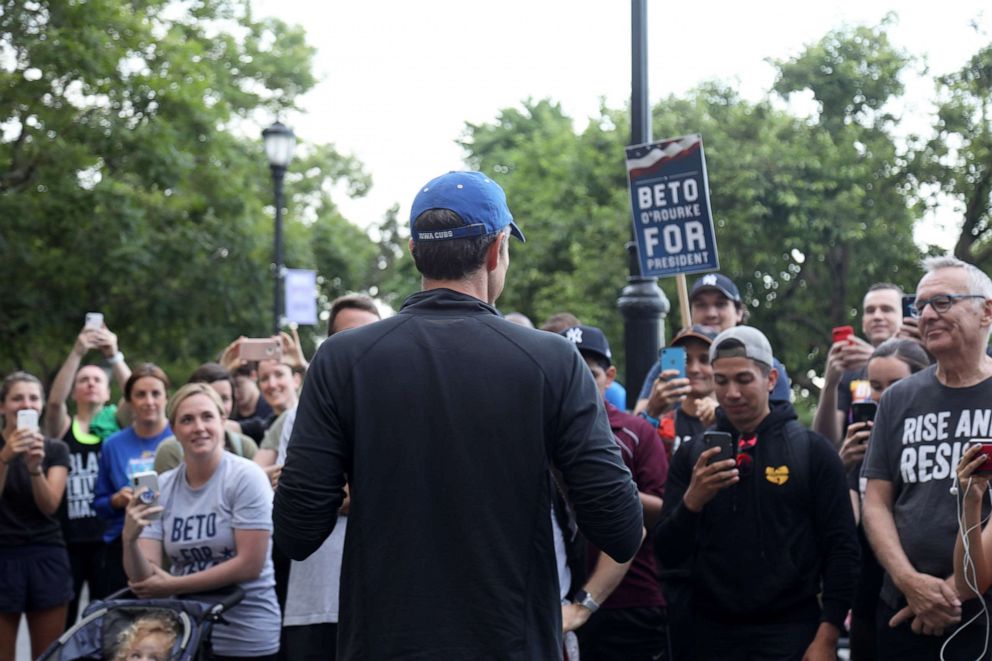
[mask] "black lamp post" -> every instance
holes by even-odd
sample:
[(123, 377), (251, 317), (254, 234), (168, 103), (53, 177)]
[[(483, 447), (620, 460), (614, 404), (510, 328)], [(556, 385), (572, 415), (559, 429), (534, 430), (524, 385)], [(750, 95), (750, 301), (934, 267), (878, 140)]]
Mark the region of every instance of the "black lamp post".
[[(624, 335), (626, 354), (627, 407), (634, 409), (643, 380), (656, 360), (659, 347), (663, 340), (664, 320), (670, 308), (670, 304), (654, 278), (641, 275), (633, 229), (627, 246), (629, 258), (629, 277), (618, 301), (618, 307), (624, 319)], [(651, 141), (651, 114), (648, 93), (647, 58), (647, 0), (632, 0), (632, 87), (631, 110), (631, 145), (643, 144)]]
[(275, 269), (274, 300), (273, 316), (274, 334), (279, 332), (283, 310), (282, 296), (283, 292), (283, 244), (282, 231), (283, 185), (284, 175), (292, 158), (295, 145), (295, 136), (292, 130), (278, 121), (262, 131), (265, 149), (273, 181), (275, 200), (274, 265)]

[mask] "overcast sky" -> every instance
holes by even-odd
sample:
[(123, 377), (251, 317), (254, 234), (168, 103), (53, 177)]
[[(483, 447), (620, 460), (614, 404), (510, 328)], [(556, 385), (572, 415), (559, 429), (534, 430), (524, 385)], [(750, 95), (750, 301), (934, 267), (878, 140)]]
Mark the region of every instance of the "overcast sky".
[[(321, 82), (302, 100), (306, 111), (283, 119), (305, 140), (334, 143), (340, 151), (358, 156), (373, 177), (373, 191), (363, 200), (335, 199), (347, 217), (362, 226), (378, 221), (389, 206), (398, 202), (404, 220), (417, 187), (439, 173), (464, 167), (462, 150), (455, 143), (467, 122), (490, 122), (499, 110), (529, 97), (558, 100), (581, 129), (604, 97), (610, 107), (622, 107), (630, 96), (630, 2), (591, 0), (503, 0), (487, 3), (464, 0), (388, 0), (381, 2), (294, 0), (253, 0), (256, 15), (274, 15), (306, 27), (309, 42), (318, 49), (314, 68)], [(905, 76), (909, 97), (902, 112), (906, 130), (926, 131), (933, 89), (930, 76), (958, 69), (992, 36), (977, 33), (970, 25), (975, 20), (988, 31), (992, 28), (992, 14), (982, 12), (988, 0), (945, 0), (939, 3), (897, 3), (893, 0), (836, 0), (832, 4), (758, 0), (748, 3), (698, 0), (691, 2), (649, 2), (649, 91), (652, 102), (670, 94), (680, 94), (709, 78), (735, 83), (746, 98), (758, 99), (773, 83), (773, 69), (765, 60), (788, 58), (841, 24), (877, 24), (893, 7), (904, 4), (889, 35), (898, 46), (927, 58), (930, 74), (922, 75), (920, 66)], [(938, 226), (953, 214), (948, 208), (918, 239), (951, 244), (951, 230)]]

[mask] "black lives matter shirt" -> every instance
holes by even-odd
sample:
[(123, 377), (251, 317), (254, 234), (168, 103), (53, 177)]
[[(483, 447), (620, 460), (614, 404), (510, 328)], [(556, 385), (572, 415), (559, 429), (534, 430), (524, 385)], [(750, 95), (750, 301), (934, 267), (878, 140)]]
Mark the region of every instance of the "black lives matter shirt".
[(99, 470), (99, 460), (102, 440), (93, 435), (87, 435), (85, 443), (76, 438), (76, 425), (74, 417), (72, 423), (62, 439), (68, 448), (70, 466), (67, 480), (65, 496), (60, 507), (60, 516), (66, 541), (69, 544), (102, 542), (103, 534), (106, 525), (104, 521), (93, 509), (94, 489)]
[[(892, 481), (895, 495), (893, 513), (900, 543), (910, 562), (917, 571), (943, 578), (953, 573), (953, 551), (958, 528), (956, 497), (949, 493), (961, 455), (971, 439), (992, 439), (992, 378), (968, 388), (949, 388), (936, 379), (936, 365), (896, 383), (885, 392), (879, 406), (862, 473), (865, 478)], [(887, 575), (880, 596), (895, 609), (906, 603)]]

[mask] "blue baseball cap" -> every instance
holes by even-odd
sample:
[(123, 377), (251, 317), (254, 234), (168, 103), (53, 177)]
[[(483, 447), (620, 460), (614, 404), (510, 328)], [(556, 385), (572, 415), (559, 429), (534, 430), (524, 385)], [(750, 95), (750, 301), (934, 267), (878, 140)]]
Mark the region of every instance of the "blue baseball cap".
[[(526, 237), (515, 223), (508, 207), (504, 191), (497, 183), (481, 172), (473, 171), (453, 171), (433, 179), (422, 187), (413, 201), (410, 216), (410, 230), (414, 242), (458, 239), (493, 234), (509, 225), (511, 234), (524, 243)], [(456, 213), (466, 223), (463, 227), (438, 230), (415, 230), (414, 223), (421, 214), (431, 209), (444, 209)]]

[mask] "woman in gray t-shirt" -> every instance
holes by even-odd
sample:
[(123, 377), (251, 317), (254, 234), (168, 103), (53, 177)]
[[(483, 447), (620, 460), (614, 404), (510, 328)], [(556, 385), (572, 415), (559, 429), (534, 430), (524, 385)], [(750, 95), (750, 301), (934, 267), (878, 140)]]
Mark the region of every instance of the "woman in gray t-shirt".
[[(183, 449), (183, 463), (160, 477), (159, 505), (147, 506), (135, 497), (128, 509), (123, 535), (125, 570), (132, 583), (131, 588), (139, 597), (148, 598), (197, 593), (237, 584), (245, 591), (245, 599), (226, 616), (231, 624), (215, 626), (212, 639), (216, 658), (274, 658), (279, 646), (280, 615), (275, 595), (273, 570), (270, 557), (272, 492), (263, 470), (252, 462), (224, 451), (224, 411), (218, 395), (209, 385), (194, 383), (180, 388), (170, 400), (167, 412), (172, 428)], [(163, 551), (171, 559), (171, 573), (161, 569)]]

